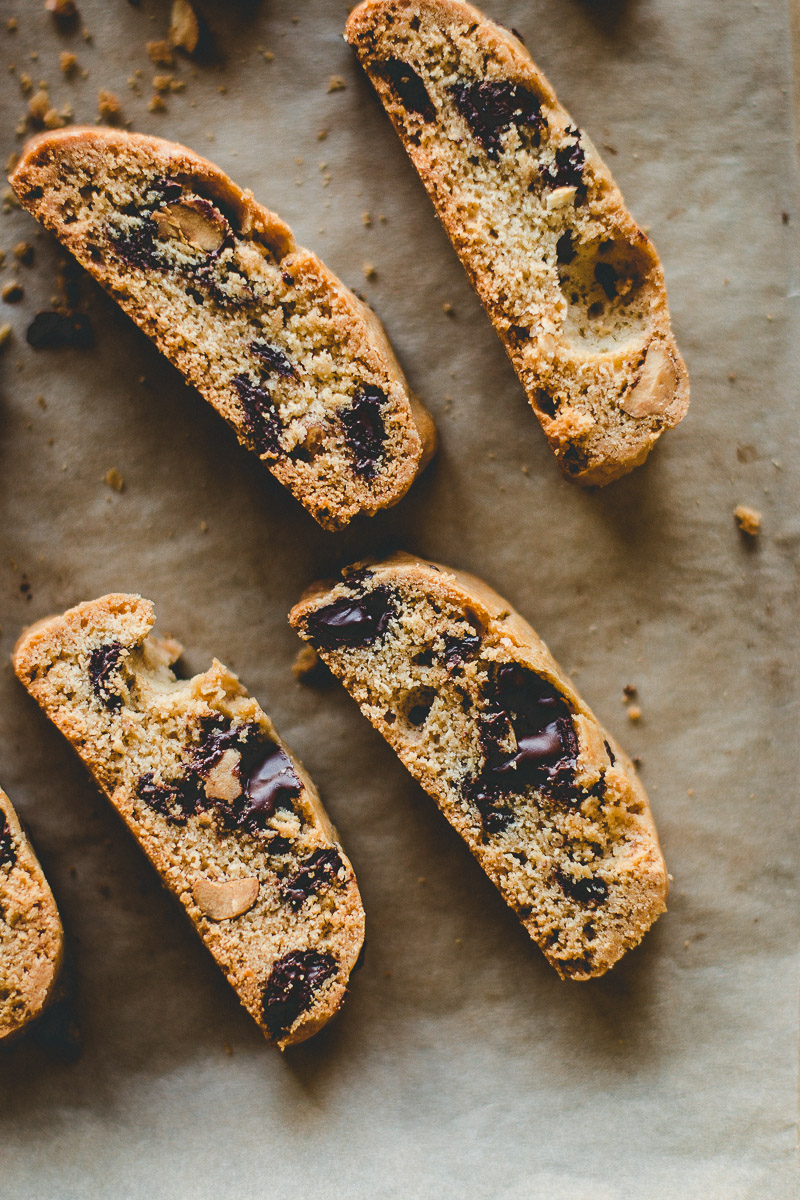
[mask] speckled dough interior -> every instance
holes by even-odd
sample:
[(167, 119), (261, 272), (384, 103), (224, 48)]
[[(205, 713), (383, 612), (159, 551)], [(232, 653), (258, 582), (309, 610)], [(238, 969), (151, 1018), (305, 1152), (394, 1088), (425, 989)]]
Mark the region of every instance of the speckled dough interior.
[(432, 420), (409, 390), (377, 318), (314, 255), (295, 244), (290, 228), (234, 185), (219, 169), (184, 148), (162, 140), (108, 130), (81, 128), (38, 137), (27, 149), (11, 181), (23, 205), (53, 231), (233, 427), (238, 435), (325, 528), (341, 528), (360, 512), (371, 514), (400, 500), (433, 452), (435, 437)]
[(135, 595), (113, 595), (85, 604), (30, 628), (19, 642), (13, 659), (17, 674), (50, 718), (70, 740), (143, 847), (171, 891), (181, 900), (202, 938), (266, 1036), (283, 1046), (309, 1038), (337, 1011), (363, 943), (364, 915), (355, 877), (309, 777), (281, 741), (266, 714), (229, 671), (216, 660), (208, 671), (189, 680), (176, 679), (169, 665), (181, 651), (176, 642), (148, 637), (154, 621), (152, 604)]
[(605, 484), (641, 463), (663, 430), (679, 422), (688, 407), (688, 377), (672, 336), (663, 274), (655, 248), (627, 211), (622, 196), (587, 135), (574, 124), (516, 36), (459, 0), (366, 0), (351, 14), (346, 32), (389, 113), (498, 332), (565, 474), (584, 484)]
[(601, 974), (641, 938), (666, 905), (667, 877), (646, 795), (631, 763), (574, 690), (534, 631), (496, 593), (474, 578), (401, 554), (383, 562), (344, 572), (344, 582), (317, 587), (291, 611), (291, 624), (313, 645), (458, 832), (561, 976), (579, 979)]

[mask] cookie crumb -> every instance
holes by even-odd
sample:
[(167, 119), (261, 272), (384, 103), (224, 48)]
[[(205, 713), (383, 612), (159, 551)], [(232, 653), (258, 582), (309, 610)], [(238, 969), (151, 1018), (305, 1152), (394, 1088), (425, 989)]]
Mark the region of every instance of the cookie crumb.
[(338, 75), (330, 75), (327, 91), (329, 93), (345, 90), (347, 85), (345, 79)]
[(8, 32), (15, 32), (18, 28), (18, 23), (16, 17), (10, 17), (7, 22), (7, 28)]
[(270, 62), (274, 61), (275, 57), (274, 51), (266, 50), (261, 53), (263, 57), (266, 62)]
[(626, 702), (637, 695), (637, 686), (630, 683), (626, 683), (623, 688), (623, 696)]
[(102, 89), (98, 93), (98, 111), (99, 115), (111, 124), (115, 124), (119, 122), (121, 118), (122, 106), (117, 96), (113, 92)]
[(452, 303), (448, 302), (443, 302), (442, 307), (443, 312), (448, 316), (454, 315), (454, 309)]
[(204, 520), (200, 520), (200, 529), (201, 533), (207, 533), (209, 528), (208, 523)]
[(761, 530), (762, 517), (760, 512), (745, 505), (738, 505), (734, 511), (734, 518), (738, 526), (739, 530), (747, 536), (754, 538), (758, 536)]
[(166, 40), (158, 40), (146, 42), (146, 51), (151, 61), (157, 66), (172, 67), (176, 64), (172, 46), (170, 42)]
[(148, 104), (148, 111), (153, 113), (158, 112), (167, 112), (167, 107), (162, 96), (158, 94), (154, 94), (151, 98)]
[(328, 668), (312, 646), (306, 645), (298, 653), (292, 667), (292, 672), (296, 680), (303, 685), (311, 687), (320, 687), (332, 681), (332, 676)]
[(28, 241), (21, 241), (14, 246), (13, 253), (15, 258), (25, 266), (29, 266), (33, 263), (34, 257), (34, 247)]
[(57, 22), (67, 24), (75, 20), (78, 15), (78, 10), (74, 0), (45, 0), (44, 8), (53, 15)]
[(170, 26), (168, 36), (171, 43), (184, 49), (189, 55), (196, 50), (199, 38), (199, 23), (195, 12), (188, 0), (173, 0)]
[(362, 213), (362, 224), (367, 228), (371, 227), (373, 223), (371, 214), (368, 210)]
[(60, 68), (63, 74), (68, 77), (72, 76), (76, 71), (78, 64), (77, 56), (73, 52), (62, 51), (59, 60)]
[(114, 467), (108, 470), (104, 477), (104, 481), (109, 488), (119, 493), (124, 489), (124, 481), (122, 476), (118, 469)]
[(174, 76), (167, 74), (155, 75), (152, 81), (155, 92), (160, 93), (165, 93), (170, 91)]
[(318, 131), (317, 136), (317, 141), (324, 141), (328, 136), (328, 130), (324, 128)]
[(0, 325), (0, 348), (4, 348), (9, 341), (12, 333), (12, 328), (10, 324), (6, 323)]
[(640, 706), (636, 705), (631, 705), (627, 710), (628, 719), (633, 722), (637, 722), (641, 720), (642, 716), (642, 710)]
[(377, 274), (376, 268), (371, 262), (365, 261), (362, 266), (363, 273), (366, 279), (370, 280), (375, 278)]
[(18, 282), (14, 281), (5, 285), (0, 292), (0, 296), (6, 303), (17, 303), (22, 300), (24, 293), (23, 287)]

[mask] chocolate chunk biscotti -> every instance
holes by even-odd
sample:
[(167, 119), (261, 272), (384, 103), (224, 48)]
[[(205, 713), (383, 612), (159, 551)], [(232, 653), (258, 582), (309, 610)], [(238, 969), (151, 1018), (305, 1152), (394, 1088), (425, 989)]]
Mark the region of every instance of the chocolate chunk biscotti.
[(20, 1032), (25, 1025), (41, 1013), (53, 996), (63, 958), (63, 932), (57, 907), (50, 888), (7, 795), (0, 788), (0, 1042)]
[(627, 211), (621, 193), (588, 137), (575, 125), (517, 37), (460, 0), (365, 0), (351, 15), (345, 31), (384, 104), (507, 351), (565, 475), (583, 484), (605, 484), (642, 463), (662, 431), (682, 420), (688, 405), (688, 376), (672, 335), (662, 268), (654, 247)]
[(288, 226), (235, 185), (221, 170), (184, 147), (159, 139), (108, 129), (74, 128), (37, 137), (28, 145), (10, 181), (23, 206), (56, 235), (234, 429), (240, 441), (247, 445), (326, 529), (339, 529), (359, 513), (372, 514), (399, 501), (434, 451), (435, 435), (431, 417), (411, 393), (377, 317), (310, 252), (297, 245)]
[(458, 832), (561, 977), (583, 979), (602, 974), (639, 941), (665, 907), (668, 879), (646, 795), (628, 758), (583, 702), (531, 627), (492, 590), (473, 577), (401, 553), (381, 563), (343, 572), (343, 582), (316, 586), (289, 614), (293, 627), (311, 643)]
[(209, 670), (190, 679), (177, 679), (169, 667), (181, 652), (176, 642), (149, 636), (154, 623), (153, 604), (135, 595), (117, 594), (86, 603), (32, 626), (21, 638), (12, 657), (16, 673), (47, 714), (72, 743), (159, 872), (166, 886), (180, 899), (201, 937), (267, 1037), (282, 1048), (314, 1035), (339, 1008), (364, 939), (364, 914), (354, 873), (308, 775), (277, 734), (269, 718), (231, 672), (215, 659)]

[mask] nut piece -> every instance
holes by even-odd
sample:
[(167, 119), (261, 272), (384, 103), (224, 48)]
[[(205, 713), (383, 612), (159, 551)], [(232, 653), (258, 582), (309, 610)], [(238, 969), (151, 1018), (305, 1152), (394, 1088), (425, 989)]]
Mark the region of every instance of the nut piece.
[(175, 203), (168, 205), (154, 214), (158, 235), (161, 239), (176, 238), (206, 253), (212, 253), (218, 251), (232, 232), (226, 218), (209, 201), (197, 196), (188, 196)]
[(195, 902), (207, 917), (215, 921), (232, 919), (248, 911), (256, 901), (260, 887), (258, 879), (253, 877), (219, 882), (203, 878), (195, 879), (192, 888), (192, 894)]
[(739, 505), (735, 509), (733, 514), (740, 531), (750, 537), (756, 537), (760, 533), (762, 520), (761, 513), (747, 506)]
[(174, 0), (171, 12), (171, 20), (168, 37), (173, 44), (181, 47), (190, 54), (194, 52), (197, 46), (199, 38), (199, 25), (197, 17), (192, 7), (187, 0)]
[(565, 207), (574, 203), (577, 191), (576, 186), (562, 186), (548, 193), (546, 201), (547, 210), (551, 211)]
[(217, 763), (208, 772), (205, 785), (205, 795), (212, 800), (219, 800), (229, 803), (238, 798), (243, 790), (238, 774), (238, 768), (241, 758), (240, 753), (232, 748), (228, 748)]
[(647, 351), (639, 380), (634, 386), (620, 401), (620, 407), (629, 415), (635, 418), (665, 415), (675, 396), (678, 382), (678, 375), (674, 362), (663, 344), (652, 342)]

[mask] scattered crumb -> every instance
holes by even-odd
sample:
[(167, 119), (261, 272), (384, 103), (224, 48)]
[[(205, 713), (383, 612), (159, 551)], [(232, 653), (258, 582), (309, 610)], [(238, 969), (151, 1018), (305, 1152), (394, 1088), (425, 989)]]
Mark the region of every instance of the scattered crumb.
[(306, 645), (298, 653), (292, 666), (292, 672), (295, 678), (300, 682), (306, 682), (317, 671), (320, 666), (322, 661), (313, 647)]
[(367, 261), (363, 263), (362, 269), (366, 279), (373, 279), (376, 277), (377, 273), (376, 269), (372, 263)]
[(8, 19), (7, 26), (7, 30), (10, 32), (15, 32), (18, 27), (18, 23), (16, 17), (12, 17)]
[(637, 705), (633, 705), (628, 708), (627, 713), (628, 719), (633, 722), (638, 722), (642, 717), (642, 709)]
[(0, 348), (4, 348), (10, 339), (12, 332), (11, 324), (5, 323), (0, 326)]
[(329, 93), (335, 92), (346, 89), (346, 82), (343, 77), (336, 75), (330, 75), (327, 91)]
[(167, 107), (162, 97), (158, 94), (154, 94), (148, 104), (148, 110), (153, 113), (158, 112), (167, 112)]
[(761, 528), (762, 517), (760, 512), (744, 505), (738, 505), (734, 511), (734, 518), (741, 532), (750, 537), (755, 537), (759, 535)]
[(788, 225), (790, 222), (790, 214), (784, 210), (781, 214), (781, 220), (784, 225)]
[(728, 376), (728, 380), (732, 383), (736, 381), (736, 376), (735, 372), (729, 372)]
[(171, 43), (184, 49), (187, 53), (192, 54), (197, 47), (199, 36), (199, 23), (194, 10), (188, 0), (173, 0), (170, 26), (168, 36)]
[(317, 136), (317, 141), (324, 141), (328, 136), (328, 130), (323, 128), (318, 131)]
[(372, 217), (369, 211), (365, 211), (362, 215), (362, 222), (364, 226), (368, 228), (372, 226)]
[(228, 1056), (233, 1056), (233, 1051), (232, 1046), (227, 1042), (223, 1043), (224, 1053)]
[(266, 50), (261, 53), (263, 53), (263, 57), (266, 62), (270, 62), (274, 61), (275, 57), (274, 51)]
[(454, 309), (452, 303), (448, 302), (443, 302), (442, 307), (443, 312), (447, 315), (450, 316), (454, 315)]
[(29, 242), (21, 241), (14, 246), (13, 253), (15, 258), (25, 266), (29, 266), (33, 263), (34, 257), (34, 248)]
[(78, 65), (77, 57), (74, 53), (66, 51), (62, 51), (59, 58), (60, 68), (63, 74), (68, 77), (74, 74)]
[(118, 469), (114, 467), (108, 470), (104, 477), (104, 481), (108, 487), (119, 493), (124, 489), (124, 481), (122, 476)]
[(530, 469), (528, 465), (527, 464), (523, 464), (521, 468), (522, 473), (527, 476), (528, 474), (529, 476)]
[(44, 396), (40, 394), (36, 397), (37, 404), (42, 410), (46, 410), (48, 406), (46, 400)]
[(60, 22), (69, 22), (75, 20), (78, 15), (78, 10), (74, 0), (45, 0), (45, 9), (49, 12)]
[(111, 124), (118, 123), (121, 117), (122, 107), (118, 98), (114, 93), (107, 90), (100, 90), (98, 93), (98, 109), (99, 115)]
[(31, 98), (28, 105), (28, 112), (32, 119), (40, 124), (44, 122), (45, 117), (52, 107), (48, 92), (44, 89), (40, 89)]
[(623, 686), (623, 695), (626, 701), (636, 696), (637, 694), (637, 686), (629, 683)]
[(152, 81), (153, 87), (157, 93), (165, 93), (170, 91), (174, 77), (171, 75), (165, 74), (155, 75)]
[(23, 299), (24, 293), (23, 287), (18, 282), (14, 281), (5, 285), (0, 292), (0, 296), (6, 303), (16, 303)]
[(11, 174), (15, 169), (19, 162), (21, 156), (16, 152), (12, 152), (7, 159), (5, 165), (6, 174)]
[(32, 90), (33, 82), (30, 76), (26, 73), (21, 73), (19, 77), (20, 89), (26, 94)]
[(146, 42), (146, 52), (153, 63), (158, 66), (171, 67), (175, 66), (175, 58), (172, 46), (170, 42), (166, 40)]
[(205, 520), (201, 520), (200, 525), (200, 530), (203, 534), (207, 533), (209, 528), (208, 524)]

